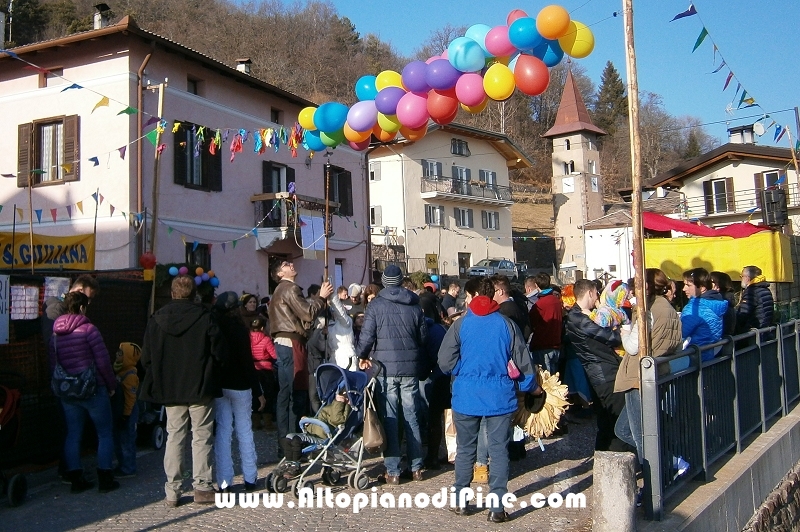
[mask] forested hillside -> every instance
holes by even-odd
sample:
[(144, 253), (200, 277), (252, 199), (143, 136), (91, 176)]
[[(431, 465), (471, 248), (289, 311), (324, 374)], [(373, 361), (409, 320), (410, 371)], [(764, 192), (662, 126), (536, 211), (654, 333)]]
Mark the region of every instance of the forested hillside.
[[(449, 26), (433, 31), (427, 42), (421, 43), (414, 57), (403, 57), (373, 34), (361, 35), (347, 17), (340, 16), (332, 2), (312, 1), (286, 4), (278, 0), (265, 0), (235, 3), (225, 0), (119, 0), (109, 4), (112, 9), (112, 23), (127, 15), (133, 16), (139, 26), (201, 52), (229, 65), (234, 65), (237, 58), (248, 57), (252, 60), (252, 75), (316, 102), (338, 101), (349, 105), (355, 103), (354, 83), (359, 77), (389, 69), (399, 71), (412, 59), (425, 59), (442, 51), (453, 38), (464, 34), (465, 29)], [(608, 199), (614, 198), (614, 191), (630, 184), (630, 164), (626, 101), (623, 82), (613, 64), (608, 64), (597, 89), (578, 61), (569, 64), (565, 61), (551, 70), (551, 85), (541, 96), (529, 97), (517, 92), (506, 102), (493, 102), (476, 116), (461, 110), (456, 122), (507, 133), (535, 161), (536, 165), (513, 176), (515, 180), (549, 186), (551, 177), (550, 142), (540, 136), (553, 125), (567, 70), (571, 68), (576, 81), (597, 124), (610, 132), (603, 140), (600, 166)], [(645, 93), (641, 96), (642, 108), (643, 177), (648, 178), (684, 159), (692, 157), (714, 146), (715, 140), (707, 135), (692, 117), (675, 117), (668, 115), (658, 94)], [(17, 46), (91, 29), (95, 0), (14, 0), (12, 21), (5, 34), (6, 46)]]

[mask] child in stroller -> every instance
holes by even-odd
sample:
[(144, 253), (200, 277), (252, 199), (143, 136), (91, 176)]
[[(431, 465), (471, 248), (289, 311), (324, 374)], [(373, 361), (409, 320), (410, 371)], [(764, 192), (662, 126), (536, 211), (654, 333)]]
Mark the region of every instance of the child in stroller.
[[(321, 364), (315, 373), (317, 390), (322, 406), (314, 418), (303, 417), (299, 423), (302, 432), (288, 435), (280, 442), (285, 456), (272, 472), (267, 476), (266, 487), (271, 491), (282, 493), (291, 489), (297, 497), (301, 488), (313, 488), (313, 481), (306, 480), (317, 463), (321, 464), (323, 484), (334, 485), (339, 481), (343, 472), (349, 472), (347, 480), (350, 486), (362, 490), (368, 486), (369, 478), (362, 467), (364, 451), (361, 437), (356, 435), (362, 428), (364, 417), (364, 392), (367, 387), (374, 385), (374, 380), (365, 373), (348, 371), (334, 364)], [(299, 462), (306, 456), (311, 461), (303, 468)]]

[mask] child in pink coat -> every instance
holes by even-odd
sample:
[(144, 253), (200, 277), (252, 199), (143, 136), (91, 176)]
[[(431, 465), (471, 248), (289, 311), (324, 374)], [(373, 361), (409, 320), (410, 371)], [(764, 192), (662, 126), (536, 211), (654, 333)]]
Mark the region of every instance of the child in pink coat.
[(255, 317), (250, 324), (250, 336), (252, 356), (266, 402), (266, 406), (262, 412), (257, 411), (260, 405), (254, 400), (252, 417), (253, 431), (262, 428), (269, 431), (276, 429), (273, 421), (277, 391), (277, 384), (275, 364), (277, 357), (273, 343), (269, 335), (264, 334), (265, 320), (261, 317)]

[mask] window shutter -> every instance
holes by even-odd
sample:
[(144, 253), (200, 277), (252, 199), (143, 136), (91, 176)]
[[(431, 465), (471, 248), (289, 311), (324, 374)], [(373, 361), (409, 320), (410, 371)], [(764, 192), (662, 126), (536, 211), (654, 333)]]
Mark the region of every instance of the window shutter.
[(488, 181), (487, 180), (487, 172), (484, 170), (479, 170), (479, 181), (484, 182)]
[[(191, 128), (191, 124), (182, 123), (181, 127), (177, 133), (173, 135), (173, 155), (174, 165), (173, 169), (174, 183), (180, 185), (185, 185), (187, 172), (186, 156), (187, 150), (192, 150), (187, 139), (187, 126)], [(180, 144), (183, 142), (183, 146)]]
[(380, 161), (376, 161), (371, 164), (371, 173), (373, 177), (372, 178), (373, 181), (380, 181), (381, 179), (381, 165)]
[(443, 174), (443, 167), (442, 163), (437, 162), (436, 165), (436, 176), (442, 176)]
[(446, 225), (445, 209), (444, 206), (439, 206), (435, 208), (438, 210), (439, 214), (439, 224), (443, 227), (447, 226)]
[(465, 179), (468, 183), (471, 179), (471, 171), (468, 167), (465, 171)]
[(463, 226), (461, 222), (460, 214), (460, 210), (457, 206), (454, 209), (454, 215), (456, 226), (457, 227), (461, 227)]
[(29, 183), (31, 167), (31, 161), (32, 155), (30, 149), (31, 145), (32, 123), (18, 124), (18, 164), (17, 187), (27, 187)]
[(456, 166), (452, 166), (451, 169), (451, 175), (454, 180), (458, 179), (459, 174), (458, 173), (458, 169)]
[(501, 229), (500, 228), (499, 221), (499, 214), (500, 213), (496, 212), (494, 214), (495, 227), (493, 227), (497, 230)]
[(272, 165), (271, 161), (262, 161), (262, 193), (270, 193), (274, 192), (273, 188), (272, 173)]
[(726, 196), (727, 212), (735, 212), (735, 204), (733, 182), (733, 177), (725, 178), (725, 192)]
[(473, 209), (469, 209), (467, 210), (468, 216), (468, 222), (467, 226), (470, 228), (474, 228)]
[(204, 160), (204, 168), (207, 168), (209, 190), (218, 192), (222, 191), (222, 163), (221, 150), (218, 150), (213, 156), (208, 150), (208, 144), (214, 140), (209, 139), (209, 141), (202, 146)]
[(427, 160), (423, 159), (421, 160), (422, 172), (422, 176), (424, 177), (428, 177), (429, 175), (429, 170), (427, 162)]
[(71, 181), (79, 181), (79, 175), (80, 157), (79, 116), (77, 115), (65, 116), (64, 123), (63, 163), (69, 165), (69, 173), (64, 169), (63, 178), (64, 182)]
[(710, 180), (703, 182), (703, 191), (705, 202), (705, 214), (709, 215), (714, 213), (714, 200), (712, 183)]
[(353, 216), (352, 183), (351, 173), (348, 171), (344, 171), (338, 174), (338, 180), (340, 209), (340, 213), (345, 216)]
[[(284, 191), (288, 191), (289, 187), (289, 183), (295, 183), (295, 169), (287, 166), (285, 169), (286, 181), (286, 185), (287, 189)], [(277, 191), (272, 191), (275, 192)]]
[(756, 205), (758, 209), (762, 208), (762, 201), (761, 194), (765, 187), (764, 178), (763, 173), (754, 173), (754, 184), (756, 200)]
[(482, 226), (483, 230), (488, 228), (488, 212), (482, 209), (481, 214)]
[(425, 223), (427, 224), (431, 224), (431, 211), (430, 206), (426, 205), (424, 207)]

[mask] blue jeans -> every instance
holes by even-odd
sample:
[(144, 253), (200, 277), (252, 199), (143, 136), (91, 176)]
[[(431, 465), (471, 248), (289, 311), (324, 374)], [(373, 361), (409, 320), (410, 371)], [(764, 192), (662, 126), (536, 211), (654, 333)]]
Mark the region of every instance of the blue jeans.
[(559, 371), (560, 349), (541, 349), (539, 350), (532, 350), (531, 353), (534, 363), (538, 364), (548, 371), (552, 376)]
[(476, 463), (483, 465), (487, 465), (489, 461), (488, 440), (485, 418), (483, 418), (480, 423), (478, 437)]
[(67, 433), (64, 448), (64, 453), (67, 464), (67, 471), (82, 470), (80, 453), (81, 443), (86, 415), (90, 417), (95, 427), (98, 439), (97, 462), (97, 469), (109, 470), (113, 467), (112, 463), (114, 454), (113, 423), (110, 399), (106, 388), (98, 385), (94, 395), (84, 400), (61, 399), (67, 427)]
[(223, 389), (223, 397), (215, 399), (216, 434), (214, 448), (216, 481), (220, 488), (232, 486), (234, 473), (231, 451), (232, 436), (235, 429), (242, 466), (243, 477), (245, 482), (255, 484), (257, 477), (256, 454), (251, 421), (252, 403), (252, 390), (239, 390)]
[(421, 401), (419, 397), (419, 382), (416, 377), (406, 376), (396, 376), (394, 377), (383, 377), (376, 388), (380, 395), (379, 403), (382, 407), (383, 424), (387, 439), (387, 447), (383, 454), (387, 473), (391, 476), (398, 476), (400, 472), (401, 449), (399, 435), (399, 427), (398, 414), (401, 407), (404, 423), (404, 432), (407, 444), (407, 454), (412, 471), (421, 470), (423, 463), (423, 458), (420, 429), (418, 424), (416, 408)]
[(277, 364), (278, 390), (276, 402), (276, 420), (278, 441), (289, 433), (293, 433), (299, 430), (299, 421), (307, 412), (309, 408), (309, 395), (308, 390), (294, 390), (294, 355), (291, 347), (276, 344)]
[(138, 409), (138, 404), (134, 403), (130, 416), (124, 426), (117, 426), (114, 430), (114, 448), (120, 472), (124, 474), (135, 474), (137, 470), (136, 465), (136, 443), (137, 435)]
[(504, 511), (501, 501), (503, 495), (507, 493), (507, 488), (509, 472), (509, 462), (507, 449), (510, 439), (510, 426), (512, 417), (512, 413), (496, 416), (487, 417), (463, 415), (453, 409), (453, 418), (456, 426), (457, 449), (455, 465), (455, 486), (457, 495), (464, 488), (469, 487), (472, 477), (476, 457), (478, 437), (481, 421), (485, 420), (488, 445), (488, 452), (491, 463), (489, 474), (489, 483), (490, 493), (497, 495), (497, 505), (490, 506), (490, 511), (497, 512)]
[(619, 416), (615, 425), (614, 431), (616, 436), (623, 441), (636, 448), (637, 458), (641, 464), (643, 461), (643, 438), (642, 415), (641, 397), (639, 389), (632, 389), (625, 392), (625, 406)]

